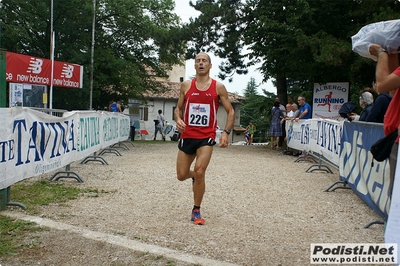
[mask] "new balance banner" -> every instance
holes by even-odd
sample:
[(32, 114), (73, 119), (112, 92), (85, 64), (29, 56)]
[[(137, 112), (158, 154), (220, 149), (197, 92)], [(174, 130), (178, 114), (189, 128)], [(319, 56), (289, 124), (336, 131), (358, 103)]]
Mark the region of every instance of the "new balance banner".
[[(27, 84), (51, 85), (51, 60), (37, 57), (31, 56), (8, 52), (6, 52), (6, 81), (11, 82)], [(54, 61), (53, 86), (59, 87), (76, 88), (82, 88), (83, 84), (83, 66), (59, 61)]]

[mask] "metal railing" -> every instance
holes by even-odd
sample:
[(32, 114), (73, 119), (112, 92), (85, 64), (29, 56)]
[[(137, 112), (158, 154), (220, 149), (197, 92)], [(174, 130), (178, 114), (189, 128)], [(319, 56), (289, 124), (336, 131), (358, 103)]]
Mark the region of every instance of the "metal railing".
[(68, 110), (58, 109), (39, 108), (37, 107), (28, 107), (31, 109), (45, 113), (53, 116), (62, 117), (63, 115), (63, 113), (68, 112)]

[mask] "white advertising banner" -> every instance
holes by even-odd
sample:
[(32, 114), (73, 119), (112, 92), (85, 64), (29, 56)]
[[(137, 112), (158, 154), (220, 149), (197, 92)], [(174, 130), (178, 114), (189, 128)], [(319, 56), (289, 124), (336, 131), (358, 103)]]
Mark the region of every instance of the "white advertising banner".
[(0, 131), (0, 189), (4, 189), (13, 184), (27, 178), (53, 171), (85, 157), (103, 148), (128, 139), (130, 128), (129, 116), (117, 113), (89, 111), (69, 112), (62, 117), (53, 116), (24, 107), (16, 107), (14, 108), (0, 108), (0, 120), (1, 124)]
[(315, 83), (313, 93), (312, 116), (313, 118), (328, 119), (333, 119), (335, 120), (341, 118), (338, 112), (341, 107), (343, 103), (348, 102), (349, 90), (349, 82), (337, 82), (335, 83), (331, 83), (323, 84)]
[(289, 147), (295, 149), (302, 151), (314, 152), (323, 156), (329, 161), (336, 165), (339, 165), (339, 158), (341, 143), (342, 127), (339, 121), (334, 120), (308, 119), (307, 120), (287, 121), (287, 142)]

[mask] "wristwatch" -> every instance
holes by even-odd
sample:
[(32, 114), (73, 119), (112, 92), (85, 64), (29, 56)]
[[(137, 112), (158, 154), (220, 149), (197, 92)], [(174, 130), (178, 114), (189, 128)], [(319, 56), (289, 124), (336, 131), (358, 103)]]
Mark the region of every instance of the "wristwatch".
[(229, 135), (231, 132), (231, 130), (224, 129), (226, 130), (223, 131)]
[(387, 51), (383, 48), (381, 48), (377, 53), (376, 57), (377, 56), (378, 57), (380, 53), (384, 52), (387, 53)]

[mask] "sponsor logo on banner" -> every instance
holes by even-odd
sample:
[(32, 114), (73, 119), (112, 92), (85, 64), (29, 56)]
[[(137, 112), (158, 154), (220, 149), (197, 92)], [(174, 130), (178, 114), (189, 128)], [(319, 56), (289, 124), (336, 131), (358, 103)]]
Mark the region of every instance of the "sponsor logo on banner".
[[(389, 192), (388, 194), (390, 175), (390, 169), (388, 159), (382, 162), (378, 162), (373, 160), (373, 156), (370, 152), (370, 147), (380, 138), (384, 136), (383, 125), (377, 123), (355, 122), (345, 122), (342, 136), (343, 146), (340, 153), (340, 161), (339, 166), (340, 178), (348, 184), (355, 194), (359, 196), (371, 209), (384, 219), (387, 219), (390, 203)], [(374, 165), (372, 166), (373, 161)]]
[(79, 73), (74, 73), (79, 71), (76, 70), (79, 70), (79, 66), (77, 65), (68, 64), (59, 62), (55, 62), (54, 67), (55, 71), (54, 75), (53, 84), (55, 86), (67, 87), (76, 88), (80, 88), (80, 83), (77, 81), (75, 76), (79, 75)]
[(29, 73), (40, 74), (42, 70), (43, 60), (36, 58), (31, 58), (28, 69), (27, 68), (27, 73)]
[(348, 101), (349, 86), (349, 82), (343, 82), (341, 83), (332, 83), (322, 84), (316, 83), (314, 84), (313, 107), (312, 106), (313, 113), (312, 118), (330, 119), (339, 119), (340, 117), (338, 112), (341, 107), (344, 103)]
[(63, 71), (62, 69), (61, 77), (70, 78), (73, 76), (74, 66), (72, 65), (64, 64)]
[(48, 86), (53, 85), (58, 87), (79, 88), (83, 88), (83, 66), (58, 61), (54, 61), (53, 82), (51, 85), (51, 73), (52, 67), (51, 60), (14, 53), (6, 52), (6, 81), (18, 83), (29, 84), (47, 85)]
[(339, 156), (341, 145), (342, 126), (341, 126), (339, 121), (331, 120), (308, 119), (306, 120), (300, 120), (296, 122), (288, 121), (286, 126), (287, 131), (288, 147), (302, 151), (313, 152), (320, 154), (334, 164), (339, 166)]

